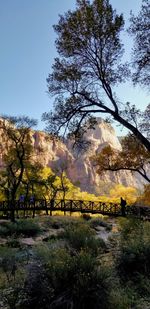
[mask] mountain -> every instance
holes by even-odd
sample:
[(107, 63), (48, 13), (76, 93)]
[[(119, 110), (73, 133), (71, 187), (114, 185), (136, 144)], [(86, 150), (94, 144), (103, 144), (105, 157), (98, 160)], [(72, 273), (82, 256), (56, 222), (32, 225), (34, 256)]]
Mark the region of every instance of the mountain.
[[(49, 166), (55, 171), (59, 173), (59, 170), (65, 170), (68, 177), (74, 184), (80, 186), (81, 190), (86, 191), (90, 193), (98, 194), (107, 193), (111, 187), (115, 184), (120, 183), (126, 186), (131, 186), (136, 187), (142, 189), (144, 181), (137, 173), (133, 174), (127, 171), (120, 171), (116, 173), (112, 172), (106, 172), (101, 176), (97, 174), (96, 169), (91, 160), (91, 156), (95, 155), (101, 151), (103, 147), (109, 145), (117, 150), (121, 150), (121, 145), (119, 139), (116, 134), (112, 126), (103, 120), (99, 118), (97, 120), (98, 122), (95, 129), (90, 129), (85, 136), (86, 139), (92, 143), (89, 148), (83, 152), (79, 153), (75, 152), (72, 147), (72, 144), (69, 140), (64, 143), (60, 141), (49, 139), (46, 133), (37, 131), (32, 135), (35, 151), (39, 161), (44, 166)], [(42, 149), (42, 152), (39, 150)]]
[[(91, 142), (90, 147), (84, 151), (80, 152), (73, 151), (73, 145), (71, 141), (67, 140), (64, 142), (55, 139), (51, 139), (45, 132), (37, 131), (31, 131), (31, 135), (35, 153), (35, 160), (39, 162), (44, 166), (48, 166), (52, 168), (58, 175), (60, 170), (64, 170), (72, 183), (80, 187), (82, 191), (87, 191), (87, 192), (96, 194), (96, 195), (108, 193), (110, 189), (115, 184), (122, 184), (125, 186), (130, 186), (142, 189), (144, 181), (137, 173), (133, 174), (128, 171), (110, 172), (106, 172), (101, 176), (97, 174), (96, 169), (92, 162), (91, 157), (96, 154), (100, 152), (105, 146), (109, 145), (118, 151), (121, 150), (121, 145), (119, 139), (116, 134), (112, 126), (100, 118), (97, 118), (97, 124), (95, 129), (90, 129), (85, 135), (85, 139)], [(3, 154), (6, 153), (8, 145), (6, 139), (4, 132), (0, 128), (0, 167), (4, 166), (3, 165)]]

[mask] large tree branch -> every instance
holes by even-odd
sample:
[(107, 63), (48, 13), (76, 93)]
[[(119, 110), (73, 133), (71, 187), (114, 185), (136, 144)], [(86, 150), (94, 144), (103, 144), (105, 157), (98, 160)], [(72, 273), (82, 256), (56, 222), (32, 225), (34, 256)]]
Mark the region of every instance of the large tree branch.
[(118, 167), (114, 167), (110, 165), (109, 166), (108, 168), (104, 168), (104, 170), (109, 171), (116, 171), (116, 172), (118, 171), (125, 170), (133, 172), (136, 172), (140, 174), (146, 181), (150, 182), (150, 179), (145, 172), (143, 172), (140, 170), (136, 168), (130, 167), (124, 167), (126, 166)]
[(135, 127), (130, 123), (123, 118), (118, 114), (117, 114), (114, 112), (111, 113), (111, 114), (117, 122), (118, 122), (131, 131), (138, 140), (144, 145), (146, 149), (150, 152), (150, 143), (146, 137), (145, 139), (145, 136)]

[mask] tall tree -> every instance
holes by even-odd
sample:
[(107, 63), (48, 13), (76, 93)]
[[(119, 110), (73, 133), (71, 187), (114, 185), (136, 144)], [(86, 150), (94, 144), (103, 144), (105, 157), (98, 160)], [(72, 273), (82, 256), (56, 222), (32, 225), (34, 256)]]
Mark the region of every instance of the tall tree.
[(3, 117), (0, 121), (0, 127), (1, 131), (5, 136), (5, 142), (3, 156), (3, 166), (0, 172), (0, 186), (5, 194), (5, 195), (10, 202), (12, 209), (11, 213), (12, 217), (12, 221), (14, 221), (14, 205), (18, 190), (22, 182), (24, 174), (33, 153), (33, 149), (31, 137), (31, 127), (36, 125), (37, 121), (24, 116), (21, 117)]
[(68, 182), (69, 183), (66, 173), (68, 168), (68, 162), (66, 157), (63, 161), (58, 161), (54, 169), (55, 173), (59, 176), (59, 182), (58, 191), (62, 192), (62, 200), (65, 200), (66, 194), (69, 190)]
[[(41, 193), (38, 197), (37, 193), (37, 189), (38, 187), (39, 191), (43, 191), (41, 189), (44, 184), (44, 182), (41, 176), (41, 174), (43, 170), (43, 166), (38, 162), (32, 162), (32, 160), (29, 160), (28, 164), (25, 167), (25, 169), (23, 177), (21, 182), (21, 186), (19, 191), (25, 196), (25, 199), (29, 199), (30, 195), (31, 196), (35, 198), (39, 198), (40, 195), (40, 198), (42, 194)], [(33, 152), (32, 153), (33, 155)]]
[(47, 121), (47, 129), (55, 134), (62, 133), (64, 134), (69, 133), (77, 140), (81, 139), (85, 131), (89, 128), (94, 127), (96, 120), (93, 116), (97, 113), (101, 113), (105, 116), (110, 117), (131, 131), (149, 152), (150, 150), (150, 142), (140, 128), (141, 120), (143, 116), (141, 112), (128, 103), (126, 105), (120, 104), (118, 99), (113, 91), (113, 87), (125, 81), (130, 74), (128, 69), (128, 65), (121, 62), (124, 50), (120, 38), (120, 33), (123, 29), (124, 23), (123, 16), (117, 14), (110, 4), (108, 0), (93, 0), (93, 2), (86, 0), (77, 0), (76, 11), (69, 11), (65, 14), (60, 16), (59, 22), (54, 28), (58, 36), (56, 42), (57, 51), (60, 57), (55, 59), (52, 72), (47, 79), (49, 89), (49, 93), (55, 97), (54, 111), (43, 115), (43, 119)]
[(149, 0), (143, 0), (142, 3), (141, 10), (137, 16), (135, 16), (131, 12), (131, 20), (130, 18), (131, 24), (129, 29), (129, 33), (133, 36), (134, 40), (133, 55), (133, 67), (134, 69), (133, 80), (135, 84), (139, 83), (148, 87), (149, 89), (150, 79), (150, 4)]

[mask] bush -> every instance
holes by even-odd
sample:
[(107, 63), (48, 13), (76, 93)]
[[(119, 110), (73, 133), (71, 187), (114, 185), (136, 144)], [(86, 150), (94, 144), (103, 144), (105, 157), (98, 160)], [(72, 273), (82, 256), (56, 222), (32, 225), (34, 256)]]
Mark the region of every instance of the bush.
[(81, 215), (81, 218), (87, 221), (91, 220), (91, 218), (90, 214), (87, 214), (85, 213)]
[[(49, 269), (49, 275), (50, 277), (52, 273), (52, 280), (54, 284), (55, 280), (55, 277), (57, 281), (57, 277), (59, 285), (61, 276), (63, 281), (67, 273), (70, 269), (71, 262), (72, 258), (69, 252), (66, 248), (50, 248), (46, 245), (39, 245), (34, 249), (34, 253), (35, 259), (36, 257), (39, 262), (37, 263), (39, 263), (46, 266), (47, 269)], [(69, 268), (69, 269), (67, 268), (68, 266)]]
[(100, 308), (104, 309), (109, 307), (108, 302), (108, 293), (110, 284), (110, 274), (108, 270), (100, 265), (98, 263), (94, 257), (89, 253), (82, 250), (74, 257), (74, 282), (72, 294), (75, 309), (76, 308)]
[(1, 237), (5, 237), (14, 235), (19, 236), (22, 234), (23, 236), (27, 236), (28, 237), (37, 235), (40, 231), (41, 230), (39, 225), (32, 219), (21, 219), (23, 220), (19, 220), (14, 223), (10, 222), (4, 222), (0, 229), (0, 235)]
[(147, 276), (149, 276), (150, 272), (150, 233), (148, 230), (148, 226), (150, 227), (149, 222), (148, 224), (138, 220), (134, 220), (132, 219), (130, 220), (126, 220), (120, 223), (122, 224), (122, 225), (120, 241), (120, 252), (119, 256), (117, 260), (117, 267), (121, 276), (125, 279), (127, 278), (131, 278), (133, 280), (138, 280), (136, 279), (139, 274)]
[(130, 289), (130, 290), (124, 287), (123, 289), (122, 287), (117, 285), (117, 286), (114, 287), (114, 289), (111, 289), (109, 297), (109, 303), (110, 301), (109, 309), (113, 309), (115, 308), (120, 309), (135, 308), (135, 304), (136, 302), (134, 296), (136, 297), (136, 295), (134, 295), (134, 291)]
[(98, 253), (100, 250), (105, 248), (105, 244), (103, 240), (96, 239), (94, 230), (92, 230), (88, 225), (82, 224), (78, 224), (80, 225), (69, 227), (67, 227), (65, 231), (62, 233), (62, 237), (63, 237), (68, 241), (72, 248), (78, 251), (79, 251), (82, 249), (92, 252), (92, 254), (98, 254)]
[(18, 254), (18, 250), (13, 248), (14, 249), (6, 247), (1, 247), (0, 250), (0, 267), (3, 272), (5, 275), (8, 282), (8, 283), (12, 281), (15, 277), (15, 274), (17, 270), (18, 266), (19, 258)]
[(133, 244), (133, 242), (129, 244), (126, 246), (122, 247), (121, 252), (119, 258), (117, 262), (118, 264), (118, 268), (121, 275), (121, 272), (124, 276), (133, 277), (138, 273), (144, 274), (145, 275), (149, 275), (150, 273), (150, 262), (149, 264), (150, 258), (150, 245), (145, 244), (140, 242), (136, 240), (135, 239)]
[(80, 219), (78, 217), (78, 219), (76, 218), (64, 216), (52, 216), (54, 217), (50, 217), (44, 218), (44, 226), (47, 228), (45, 229), (50, 228), (58, 229), (61, 228), (66, 228), (67, 226), (76, 225), (74, 224), (79, 224)]
[(14, 238), (10, 238), (12, 239), (9, 239), (6, 243), (7, 246), (13, 248), (20, 248), (21, 246), (20, 241), (19, 243), (18, 239)]
[(150, 302), (150, 277), (148, 276), (143, 275), (139, 274), (137, 275), (136, 288), (137, 292), (141, 297), (145, 297), (148, 301), (149, 298), (149, 304)]
[(2, 303), (2, 307), (0, 307), (1, 308), (10, 308), (10, 309), (12, 308), (17, 309), (15, 308), (19, 309), (18, 304), (21, 292), (21, 286), (20, 284), (16, 284), (12, 286), (9, 286), (9, 288), (5, 289), (2, 294), (1, 297)]
[(106, 222), (100, 218), (92, 218), (89, 223), (90, 227), (93, 228), (98, 227), (96, 226), (101, 226), (106, 228), (106, 230), (111, 230), (112, 229), (112, 225)]
[(38, 252), (38, 256), (42, 265), (45, 265), (46, 273), (48, 277), (49, 286), (50, 285), (54, 292), (54, 296), (51, 304), (49, 304), (49, 308), (70, 308), (69, 306), (76, 309), (85, 308), (100, 308), (104, 309), (108, 308), (108, 294), (109, 288), (110, 274), (108, 270), (100, 265), (94, 255), (82, 249), (80, 251), (73, 255), (66, 249), (57, 249), (53, 250), (49, 249), (44, 246), (42, 250), (39, 246)]
[(49, 309), (50, 307), (50, 303), (52, 299), (53, 295), (53, 289), (51, 286), (46, 273), (45, 269), (40, 265), (33, 263), (28, 266), (27, 275), (24, 286), (22, 298), (21, 298), (19, 306), (20, 309), (30, 309), (34, 308), (39, 309)]
[(0, 236), (2, 237), (6, 237), (10, 234), (9, 233), (7, 226), (0, 225)]

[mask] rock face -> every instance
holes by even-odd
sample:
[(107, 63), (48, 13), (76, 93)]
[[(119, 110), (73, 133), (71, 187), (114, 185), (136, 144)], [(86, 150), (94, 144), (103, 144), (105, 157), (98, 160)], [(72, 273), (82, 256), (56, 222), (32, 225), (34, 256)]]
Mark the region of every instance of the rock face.
[(112, 147), (117, 150), (121, 150), (121, 145), (112, 126), (108, 124), (101, 119), (98, 119), (98, 123), (94, 131), (93, 128), (87, 132), (86, 139), (92, 143), (89, 149), (84, 152), (76, 154), (72, 148), (72, 144), (68, 141), (65, 142), (67, 143), (57, 142), (53, 140), (49, 140), (44, 132), (35, 132), (33, 137), (34, 141), (34, 145), (35, 149), (42, 148), (43, 150), (41, 155), (39, 151), (39, 161), (45, 166), (50, 166), (54, 170), (65, 169), (67, 175), (70, 180), (76, 185), (80, 186), (81, 190), (86, 191), (90, 193), (98, 194), (107, 193), (113, 184), (120, 183), (126, 186), (131, 186), (141, 188), (143, 180), (137, 175), (133, 175), (129, 172), (125, 171), (121, 171), (116, 173), (112, 172), (107, 172), (101, 176), (97, 174), (96, 169), (93, 165), (91, 160), (91, 156), (100, 152), (102, 148), (108, 145)]
[[(65, 170), (68, 177), (74, 184), (80, 186), (81, 190), (86, 191), (90, 193), (98, 194), (107, 193), (112, 184), (120, 183), (126, 186), (140, 187), (141, 189), (143, 179), (140, 179), (137, 175), (133, 175), (129, 172), (125, 171), (117, 172), (118, 173), (110, 172), (106, 172), (103, 176), (99, 176), (96, 171), (96, 167), (94, 167), (92, 162), (90, 158), (101, 151), (103, 147), (109, 145), (115, 149), (121, 150), (121, 145), (118, 139), (112, 126), (108, 124), (101, 119), (98, 119), (98, 123), (95, 129), (96, 130), (90, 129), (86, 135), (86, 139), (90, 141), (91, 145), (88, 150), (84, 152), (76, 154), (73, 150), (70, 141), (67, 141), (64, 143), (60, 141), (52, 140), (43, 132), (37, 131), (33, 132), (32, 139), (35, 151), (36, 156), (39, 162), (44, 166), (50, 166), (53, 170), (58, 171), (61, 169)], [(2, 159), (1, 146), (0, 149), (0, 163), (2, 166)], [(3, 144), (3, 139), (0, 133), (0, 144)]]

